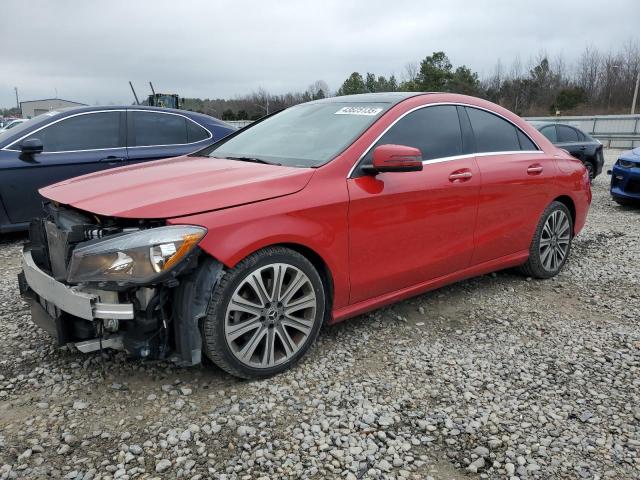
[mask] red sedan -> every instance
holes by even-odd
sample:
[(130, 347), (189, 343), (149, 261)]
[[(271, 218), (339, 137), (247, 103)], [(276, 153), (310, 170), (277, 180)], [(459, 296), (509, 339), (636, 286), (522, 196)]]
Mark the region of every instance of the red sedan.
[(268, 117), (195, 154), (78, 177), (40, 190), (49, 201), (42, 219), (32, 222), (30, 244), (25, 248), (21, 290), (30, 301), (34, 320), (57, 337), (59, 343), (74, 343), (82, 352), (115, 347), (142, 358), (170, 358), (184, 364), (199, 363), (202, 351), (220, 367), (239, 377), (263, 377), (288, 369), (309, 349), (324, 322), (335, 323), (355, 315), (462, 279), (516, 266), (526, 275), (542, 279), (556, 275), (568, 259), (572, 239), (583, 227), (591, 199), (589, 177), (582, 163), (554, 145), (515, 114), (487, 101), (455, 94), (383, 93), (330, 98), (295, 106)]

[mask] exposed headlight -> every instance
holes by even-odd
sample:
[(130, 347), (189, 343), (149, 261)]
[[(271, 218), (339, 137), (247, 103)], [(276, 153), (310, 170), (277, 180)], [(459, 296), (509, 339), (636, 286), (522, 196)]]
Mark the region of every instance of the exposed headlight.
[(70, 283), (93, 282), (121, 282), (139, 284), (146, 284), (170, 270), (192, 250), (206, 233), (206, 229), (201, 227), (176, 225), (149, 229), (102, 239), (75, 249), (72, 255), (67, 279)]

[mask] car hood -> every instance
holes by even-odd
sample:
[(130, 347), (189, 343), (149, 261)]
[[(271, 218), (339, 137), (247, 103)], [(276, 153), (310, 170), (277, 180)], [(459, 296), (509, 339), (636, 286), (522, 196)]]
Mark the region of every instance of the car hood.
[(636, 161), (640, 160), (640, 147), (639, 147), (632, 150), (628, 151), (622, 153), (619, 158), (625, 160), (632, 160)]
[(307, 184), (315, 170), (308, 168), (297, 168), (205, 157), (182, 156), (173, 158), (102, 171), (70, 179), (38, 190), (45, 198), (89, 212), (101, 215), (128, 218), (171, 218), (246, 204), (295, 193)]

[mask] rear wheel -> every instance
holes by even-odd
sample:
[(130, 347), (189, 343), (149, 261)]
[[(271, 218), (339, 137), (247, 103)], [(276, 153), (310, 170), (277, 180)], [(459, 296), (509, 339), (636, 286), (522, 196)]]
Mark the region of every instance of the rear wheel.
[(530, 249), (529, 258), (525, 264), (520, 267), (521, 272), (528, 276), (544, 279), (557, 275), (567, 260), (570, 253), (573, 230), (573, 223), (570, 211), (564, 204), (554, 201), (545, 210), (538, 224)]
[(213, 362), (226, 371), (241, 378), (255, 378), (266, 377), (288, 369), (304, 355), (318, 335), (324, 317), (325, 294), (321, 278), (312, 264), (301, 254), (283, 247), (270, 247), (249, 256), (224, 275), (213, 294), (203, 326), (204, 347), (205, 353)]

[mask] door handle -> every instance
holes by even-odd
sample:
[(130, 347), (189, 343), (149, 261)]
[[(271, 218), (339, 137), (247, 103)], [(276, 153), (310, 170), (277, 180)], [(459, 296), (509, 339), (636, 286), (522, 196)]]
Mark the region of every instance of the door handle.
[(460, 171), (452, 172), (449, 176), (449, 180), (452, 182), (457, 183), (466, 181), (472, 178), (473, 176), (472, 172), (467, 170), (468, 171)]
[(532, 164), (534, 165), (530, 165), (527, 169), (527, 173), (530, 175), (537, 175), (543, 172), (543, 168), (542, 165), (536, 164)]
[(125, 157), (109, 156), (104, 158), (100, 159), (100, 162), (107, 162), (111, 165), (116, 165), (114, 164), (125, 162), (126, 158)]

